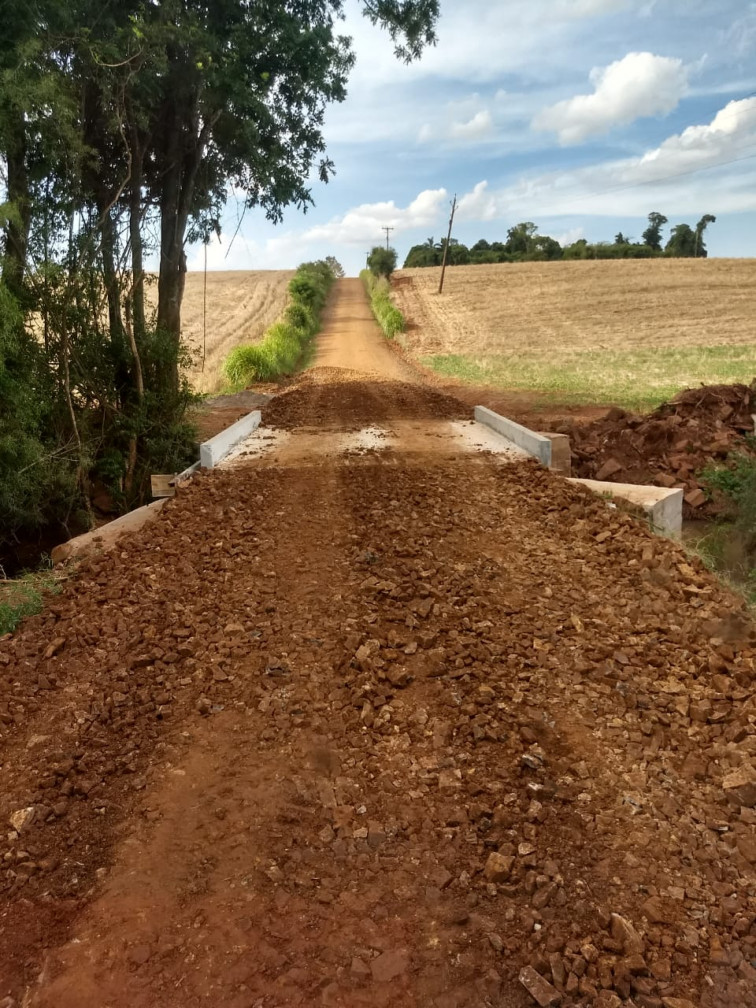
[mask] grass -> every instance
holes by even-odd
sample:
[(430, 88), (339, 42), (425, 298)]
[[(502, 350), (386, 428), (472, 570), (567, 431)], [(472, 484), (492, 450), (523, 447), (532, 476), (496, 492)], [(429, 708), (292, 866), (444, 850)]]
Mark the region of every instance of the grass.
[(46, 594), (55, 594), (60, 590), (59, 581), (50, 570), (26, 574), (15, 580), (0, 581), (0, 637), (13, 632), (25, 617), (36, 615), (42, 611)]
[(223, 370), (232, 390), (237, 391), (254, 382), (269, 382), (291, 373), (299, 366), (319, 328), (321, 312), (329, 290), (335, 278), (329, 266), (322, 262), (301, 264), (290, 282), (288, 290), (292, 299), (281, 319), (269, 327), (260, 343), (236, 346), (225, 359)]
[(405, 320), (403, 315), (391, 300), (391, 291), (389, 283), (386, 277), (375, 277), (370, 270), (363, 270), (360, 276), (366, 288), (373, 314), (387, 339), (393, 339), (405, 330)]
[(438, 354), (424, 357), (422, 362), (440, 374), (475, 384), (487, 384), (510, 390), (523, 390), (542, 393), (556, 401), (580, 404), (610, 404), (637, 410), (652, 409), (671, 398), (682, 389), (698, 385), (737, 382), (750, 383), (756, 375), (756, 354), (752, 345), (663, 348), (640, 348), (628, 350), (560, 350), (545, 354), (523, 352), (516, 354)]

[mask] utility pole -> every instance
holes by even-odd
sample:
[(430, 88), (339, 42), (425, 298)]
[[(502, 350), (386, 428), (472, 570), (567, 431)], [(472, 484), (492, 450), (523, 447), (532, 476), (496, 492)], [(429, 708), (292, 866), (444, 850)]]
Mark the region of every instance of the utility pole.
[(456, 195), (455, 193), (451, 207), (451, 212), (448, 231), (447, 240), (444, 248), (440, 281), (438, 290), (438, 294), (442, 293), (443, 289), (448, 252), (451, 237), (454, 218), (456, 210)]
[(390, 245), (390, 233), (396, 228), (392, 227), (388, 227), (384, 226), (384, 227), (380, 228), (386, 232), (386, 248), (388, 252)]

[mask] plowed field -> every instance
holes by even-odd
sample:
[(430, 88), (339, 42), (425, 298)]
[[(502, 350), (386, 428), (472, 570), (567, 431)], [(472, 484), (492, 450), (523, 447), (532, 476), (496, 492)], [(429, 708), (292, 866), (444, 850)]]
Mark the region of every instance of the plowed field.
[[(164, 507), (157, 522), (107, 555), (85, 560), (61, 597), (0, 645), (0, 759), (3, 771), (0, 930), (0, 1003), (6, 1008), (310, 1008), (527, 1008), (536, 1004), (606, 1008), (747, 1008), (756, 1002), (756, 636), (739, 602), (676, 545), (532, 463), (468, 450), (452, 437), (466, 408), (418, 383), (381, 340), (355, 282), (337, 284), (316, 367), (302, 384), (272, 401), (264, 416), (267, 453), (196, 478)], [(373, 419), (386, 445), (357, 453), (342, 446)]]
[(489, 383), (500, 388), (548, 394), (554, 401), (644, 407), (657, 405), (680, 390), (700, 384), (750, 382), (756, 373), (754, 260), (661, 260), (551, 262), (452, 267), (447, 272), (443, 296), (437, 295), (439, 269), (400, 270), (393, 280), (395, 300), (410, 323), (406, 338), (409, 352), (443, 374), (479, 384)]
[(259, 340), (264, 332), (282, 313), (286, 305), (287, 285), (294, 271), (216, 271), (207, 273), (206, 334), (204, 369), (201, 363), (203, 346), (204, 316), (204, 274), (200, 272), (187, 273), (185, 296), (182, 308), (182, 329), (184, 340), (191, 351), (199, 356), (199, 363), (190, 372), (190, 378), (197, 391), (212, 393), (223, 387), (222, 364), (229, 352), (240, 343), (253, 343)]

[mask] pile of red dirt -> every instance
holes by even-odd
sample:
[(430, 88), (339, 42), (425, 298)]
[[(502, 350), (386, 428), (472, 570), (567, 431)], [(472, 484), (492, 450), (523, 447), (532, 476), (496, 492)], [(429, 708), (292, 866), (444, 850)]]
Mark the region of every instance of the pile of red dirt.
[(746, 436), (753, 433), (756, 408), (756, 382), (749, 387), (741, 384), (703, 386), (683, 392), (647, 416), (635, 415), (613, 407), (604, 418), (584, 426), (559, 427), (572, 438), (573, 475), (600, 480), (683, 488), (687, 515), (698, 517), (713, 516), (722, 510), (722, 502), (708, 496), (700, 479), (700, 473), (708, 464), (722, 462), (730, 452), (756, 453)]

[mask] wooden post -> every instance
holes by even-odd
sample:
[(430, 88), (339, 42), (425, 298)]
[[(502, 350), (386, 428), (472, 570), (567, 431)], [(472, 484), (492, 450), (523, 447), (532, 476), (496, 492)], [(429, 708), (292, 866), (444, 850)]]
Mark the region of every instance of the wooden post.
[(456, 193), (453, 199), (449, 224), (447, 239), (444, 249), (440, 281), (438, 290), (438, 294), (442, 293), (443, 289), (448, 252), (452, 231), (453, 224), (456, 208)]

